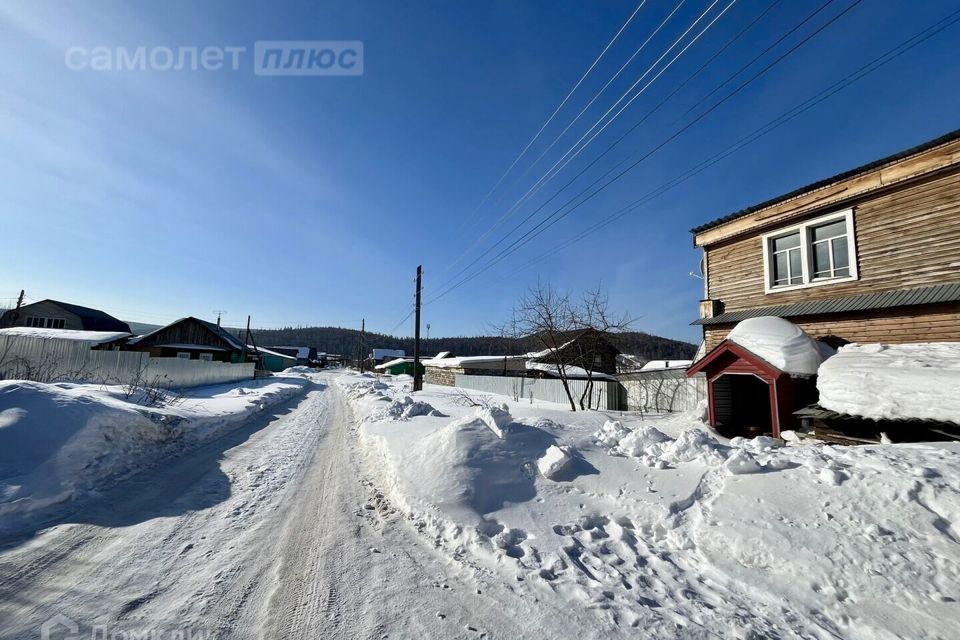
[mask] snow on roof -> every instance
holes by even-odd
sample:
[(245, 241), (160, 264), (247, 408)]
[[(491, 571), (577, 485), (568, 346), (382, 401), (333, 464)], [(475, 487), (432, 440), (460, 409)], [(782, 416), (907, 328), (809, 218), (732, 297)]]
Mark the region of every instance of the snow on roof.
[(296, 360), (297, 358), (293, 356), (286, 354), (274, 351), (261, 347), (255, 347), (252, 345), (247, 345), (247, 349), (251, 351), (258, 351), (259, 353), (273, 356), (278, 357), (285, 359), (292, 360)]
[(104, 344), (132, 336), (130, 332), (106, 331), (95, 331), (60, 329), (28, 327), (12, 327), (10, 328), (0, 329), (0, 335), (19, 336), (41, 339), (62, 339), (86, 342), (93, 344)]
[(819, 404), (832, 411), (876, 420), (889, 419), (922, 419), (960, 423), (960, 343), (890, 344), (851, 344), (843, 346), (836, 355), (825, 362), (820, 368), (817, 384), (820, 396)]
[(441, 359), (445, 358), (449, 356), (451, 352), (449, 351), (440, 351), (435, 357), (434, 355), (434, 359)]
[(437, 359), (436, 358), (423, 361), (424, 366), (430, 366), (444, 368), (458, 367), (464, 364), (503, 363), (505, 359), (506, 361), (525, 360), (527, 356), (521, 355), (515, 355), (513, 356), (475, 356), (457, 357)]
[(687, 368), (694, 362), (691, 360), (651, 360), (643, 365), (640, 370), (643, 371), (662, 370), (680, 368)]
[(403, 357), (406, 355), (404, 350), (400, 349), (376, 349), (376, 348), (372, 350), (372, 355), (373, 359), (378, 360), (385, 357)]
[(381, 370), (385, 370), (393, 366), (407, 362), (413, 362), (415, 358), (409, 357), (401, 357), (375, 366), (374, 369)]
[[(529, 370), (538, 370), (559, 377), (559, 373), (557, 365), (546, 363), (528, 361), (525, 366)], [(588, 374), (586, 370), (580, 367), (568, 365), (563, 368), (567, 379), (578, 378), (588, 379)], [(597, 372), (593, 372), (589, 375), (594, 379), (601, 380), (615, 380), (616, 378), (607, 374)]]
[(766, 316), (744, 320), (736, 325), (727, 338), (752, 352), (770, 364), (785, 372), (796, 375), (815, 375), (822, 362), (835, 352), (830, 347), (813, 339), (799, 327), (789, 321), (778, 317)]

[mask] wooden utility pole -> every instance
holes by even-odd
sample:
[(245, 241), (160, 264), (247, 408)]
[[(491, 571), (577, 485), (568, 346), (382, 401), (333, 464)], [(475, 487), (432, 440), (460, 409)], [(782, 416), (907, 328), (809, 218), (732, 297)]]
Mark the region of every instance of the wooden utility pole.
[(415, 333), (414, 356), (414, 379), (413, 390), (418, 391), (422, 390), (422, 375), (420, 369), (420, 332), (421, 310), (421, 294), (422, 272), (422, 265), (417, 267), (416, 284), (415, 315)]
[(21, 289), (17, 302), (16, 307), (12, 315), (12, 321), (14, 325), (19, 318), (19, 312), (23, 302), (25, 295), (25, 290)]
[(363, 356), (365, 335), (365, 317), (362, 321), (360, 336), (358, 346), (358, 365), (360, 373), (363, 373), (364, 369), (364, 360)]

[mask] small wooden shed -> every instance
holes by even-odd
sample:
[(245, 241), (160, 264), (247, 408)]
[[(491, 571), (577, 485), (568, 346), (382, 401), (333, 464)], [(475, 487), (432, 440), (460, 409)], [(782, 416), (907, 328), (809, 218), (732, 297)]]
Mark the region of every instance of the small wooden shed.
[(783, 371), (736, 342), (725, 340), (686, 371), (688, 377), (702, 372), (706, 375), (709, 410), (709, 424), (721, 434), (729, 437), (767, 435), (779, 437), (782, 430), (794, 429), (796, 420), (792, 412), (816, 399), (815, 376), (800, 376)]

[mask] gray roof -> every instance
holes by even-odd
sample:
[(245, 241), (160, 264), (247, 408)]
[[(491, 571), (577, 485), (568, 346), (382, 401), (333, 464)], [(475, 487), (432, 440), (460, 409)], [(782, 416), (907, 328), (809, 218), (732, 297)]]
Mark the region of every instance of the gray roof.
[(711, 325), (735, 323), (745, 319), (763, 316), (772, 316), (785, 318), (802, 316), (854, 312), (908, 306), (952, 302), (960, 302), (960, 281), (938, 285), (850, 296), (741, 310), (723, 313), (711, 318), (699, 319), (691, 324), (698, 325)]
[(806, 193), (867, 172), (888, 164), (893, 163), (960, 138), (960, 128), (937, 138), (908, 149), (813, 183), (750, 207), (726, 215), (691, 229), (692, 233), (696, 234), (735, 219)]

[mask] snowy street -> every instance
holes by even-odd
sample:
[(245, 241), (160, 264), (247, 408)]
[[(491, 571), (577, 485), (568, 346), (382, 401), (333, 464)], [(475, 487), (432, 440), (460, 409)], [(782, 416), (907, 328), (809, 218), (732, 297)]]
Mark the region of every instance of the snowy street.
[[(377, 500), (358, 465), (347, 407), (336, 388), (318, 382), (309, 392), (208, 445), (128, 480), (27, 542), (8, 542), (0, 555), (0, 638), (36, 638), (44, 622), (60, 614), (79, 624), (83, 633), (102, 626), (110, 633), (191, 630), (213, 637), (379, 637), (400, 630), (402, 636), (478, 636), (465, 626), (500, 618), (490, 597), (474, 593), (465, 603), (461, 585), (399, 522), (386, 505), (368, 510)], [(499, 632), (509, 635), (510, 620), (498, 621)]]

